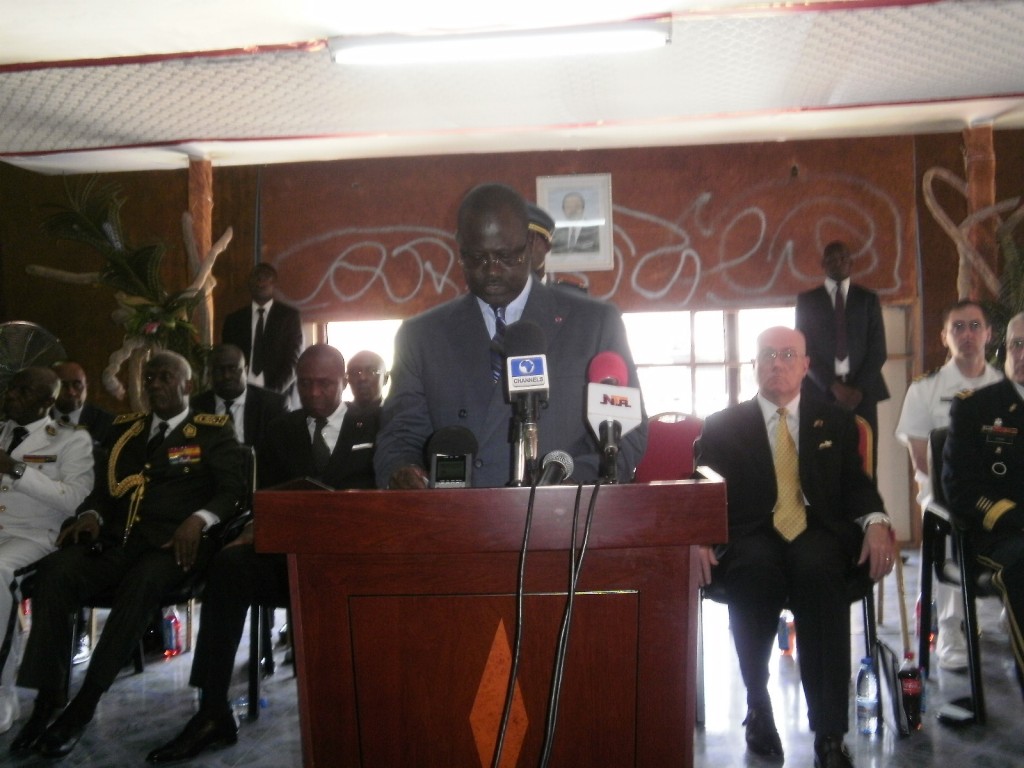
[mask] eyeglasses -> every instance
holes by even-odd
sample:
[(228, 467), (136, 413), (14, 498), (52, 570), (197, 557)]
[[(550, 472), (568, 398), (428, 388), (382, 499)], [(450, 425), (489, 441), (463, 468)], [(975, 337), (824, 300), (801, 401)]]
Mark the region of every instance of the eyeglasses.
[(767, 365), (780, 358), (784, 363), (789, 363), (794, 360), (803, 356), (796, 348), (786, 348), (781, 350), (777, 350), (770, 348), (766, 348), (759, 351), (757, 356), (757, 360), (760, 364)]
[(349, 368), (346, 375), (350, 378), (354, 378), (360, 376), (366, 376), (375, 377), (379, 376), (384, 372), (381, 368), (373, 367), (363, 367), (359, 368)]
[(522, 246), (509, 250), (475, 251), (460, 250), (460, 254), (465, 265), (473, 269), (489, 266), (493, 263), (497, 263), (508, 270), (522, 264), (524, 259), (528, 242), (524, 242)]
[(955, 335), (960, 335), (969, 329), (972, 333), (976, 333), (984, 329), (985, 327), (984, 323), (975, 319), (974, 321), (954, 321), (950, 326), (950, 330)]

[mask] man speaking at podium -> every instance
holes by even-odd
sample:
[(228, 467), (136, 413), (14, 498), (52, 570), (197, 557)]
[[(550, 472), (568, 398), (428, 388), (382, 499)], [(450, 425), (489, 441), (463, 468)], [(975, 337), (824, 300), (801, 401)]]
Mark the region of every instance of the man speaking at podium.
[[(526, 251), (529, 237), (527, 207), (519, 194), (506, 185), (489, 183), (473, 188), (459, 207), (456, 237), (468, 293), (403, 322), (396, 337), (391, 390), (385, 402), (375, 458), (376, 480), (381, 488), (424, 489), (429, 483), (422, 453), (431, 434), (444, 427), (462, 426), (474, 434), (479, 447), (473, 462), (471, 483), (477, 487), (500, 487), (511, 483), (513, 446), (510, 430), (511, 411), (502, 382), (503, 356), (499, 353), (504, 327), (520, 320), (534, 323), (543, 332), (547, 348), (536, 351), (547, 356), (550, 382), (546, 408), (540, 408), (538, 449), (541, 457), (558, 448), (570, 454), (575, 462), (574, 479), (583, 483), (596, 481), (599, 471), (598, 445), (585, 424), (587, 372), (589, 361), (601, 351), (615, 351), (627, 362), (630, 387), (639, 386), (620, 313), (612, 306), (572, 292), (555, 290), (533, 279)], [(646, 446), (647, 423), (645, 414), (640, 425), (623, 437), (618, 458), (619, 478), (629, 479)]]

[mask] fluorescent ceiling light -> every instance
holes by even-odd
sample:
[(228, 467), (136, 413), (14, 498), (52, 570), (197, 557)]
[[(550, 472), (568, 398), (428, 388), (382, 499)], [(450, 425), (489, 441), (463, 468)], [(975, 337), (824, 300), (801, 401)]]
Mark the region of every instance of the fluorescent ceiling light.
[(481, 61), (503, 61), (592, 54), (605, 54), (638, 51), (662, 47), (671, 40), (671, 19), (641, 19), (622, 23), (476, 34), (421, 36), (390, 35), (334, 38), (329, 41), (333, 59), (340, 64), (379, 65)]

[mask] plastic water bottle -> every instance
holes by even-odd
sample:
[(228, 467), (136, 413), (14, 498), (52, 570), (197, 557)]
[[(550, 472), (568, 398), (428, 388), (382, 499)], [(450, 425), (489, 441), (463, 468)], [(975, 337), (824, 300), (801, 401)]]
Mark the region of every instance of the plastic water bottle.
[(856, 681), (856, 702), (857, 728), (860, 733), (867, 735), (874, 735), (878, 729), (878, 717), (879, 695), (878, 680), (871, 657), (864, 657), (861, 662)]
[(792, 613), (784, 609), (780, 615), (777, 634), (778, 647), (782, 655), (787, 656), (792, 656), (795, 650), (796, 645), (796, 641), (794, 621)]

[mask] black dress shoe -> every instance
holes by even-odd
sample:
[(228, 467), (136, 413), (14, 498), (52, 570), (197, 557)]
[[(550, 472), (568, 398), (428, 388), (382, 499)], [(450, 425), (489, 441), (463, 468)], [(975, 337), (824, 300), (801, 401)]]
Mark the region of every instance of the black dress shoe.
[(66, 709), (43, 734), (36, 744), (36, 751), (44, 757), (62, 757), (70, 753), (77, 744), (85, 730), (89, 720), (74, 715), (70, 709)]
[(219, 715), (211, 715), (204, 712), (197, 713), (186, 725), (182, 732), (170, 742), (150, 752), (146, 759), (150, 764), (166, 764), (193, 758), (209, 747), (235, 744), (237, 740), (238, 722), (231, 710)]
[(827, 736), (829, 737), (816, 738), (814, 747), (815, 753), (815, 768), (853, 768), (852, 758), (847, 748), (843, 742), (842, 736)]
[(748, 748), (751, 752), (761, 756), (782, 758), (784, 754), (780, 738), (776, 728), (770, 707), (752, 707), (748, 709), (747, 716), (743, 723), (746, 727), (746, 740)]
[(49, 724), (55, 709), (51, 708), (42, 708), (36, 706), (28, 720), (10, 744), (9, 749), (11, 753), (19, 753), (32, 750), (45, 732)]

